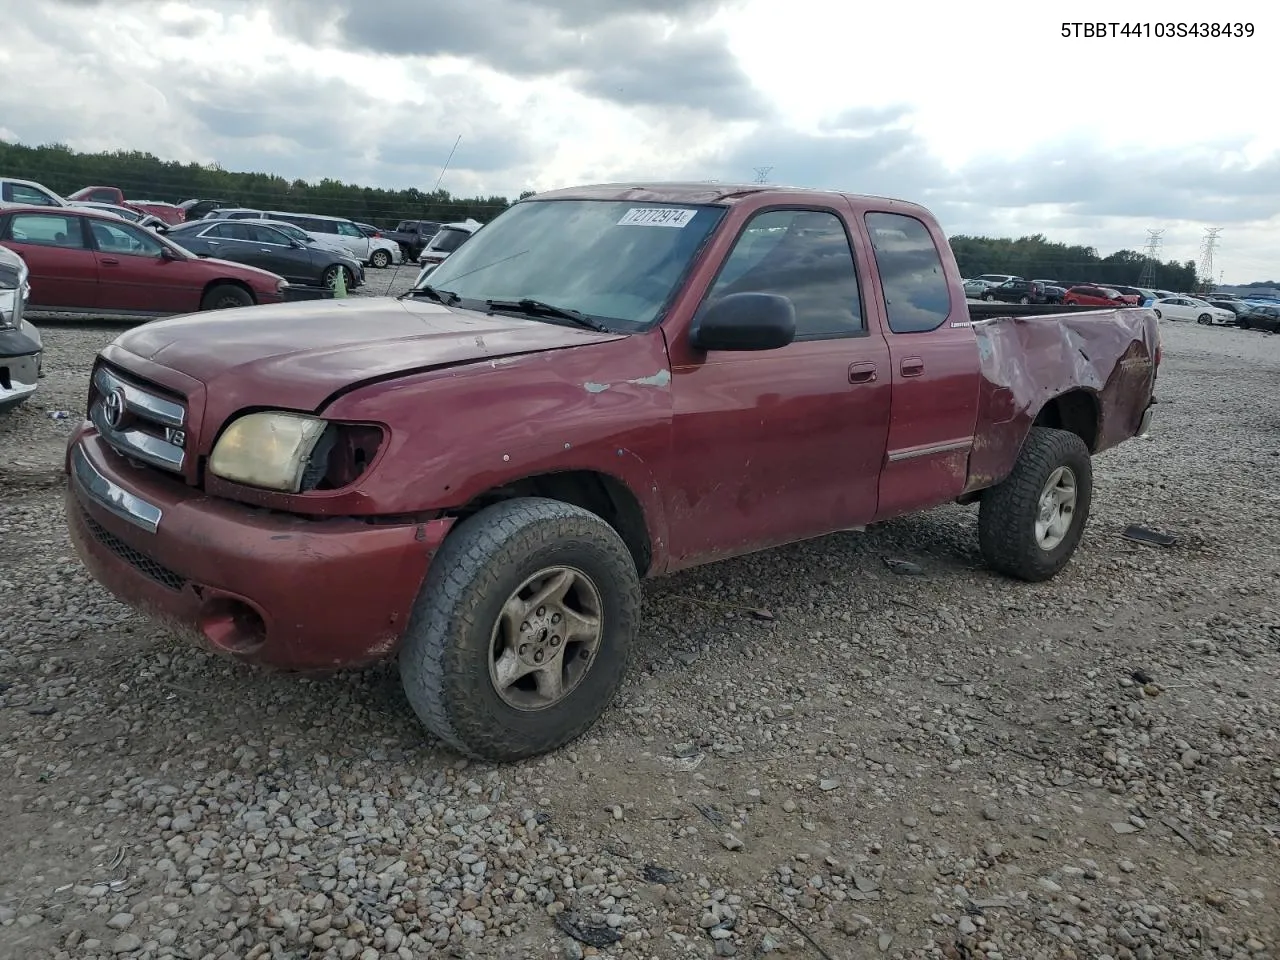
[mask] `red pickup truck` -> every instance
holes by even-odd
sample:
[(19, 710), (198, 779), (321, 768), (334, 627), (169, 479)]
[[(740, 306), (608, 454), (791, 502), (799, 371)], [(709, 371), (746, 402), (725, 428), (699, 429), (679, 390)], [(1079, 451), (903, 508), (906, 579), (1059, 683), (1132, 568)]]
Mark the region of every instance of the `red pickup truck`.
[(1150, 310), (1116, 309), (974, 320), (945, 236), (928, 210), (901, 201), (752, 185), (604, 185), (542, 193), (511, 206), (406, 297), (272, 305), (158, 321), (130, 330), (104, 349), (92, 373), (88, 417), (68, 443), (67, 520), (80, 557), (115, 595), (243, 660), (310, 671), (342, 668), (396, 656), (409, 702), (427, 727), (459, 752), (496, 761), (532, 756), (570, 742), (594, 723), (619, 688), (640, 627), (640, 579), (947, 504), (977, 502), (980, 551), (995, 571), (1034, 582), (1054, 576), (1074, 553), (1090, 512), (1092, 456), (1148, 429), (1159, 357), (1157, 318)]

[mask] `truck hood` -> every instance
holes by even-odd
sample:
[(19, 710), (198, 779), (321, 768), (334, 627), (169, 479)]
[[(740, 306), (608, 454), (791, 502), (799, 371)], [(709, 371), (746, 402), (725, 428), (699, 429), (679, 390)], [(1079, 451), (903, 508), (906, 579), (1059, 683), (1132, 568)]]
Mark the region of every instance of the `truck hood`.
[(121, 335), (113, 346), (203, 383), (210, 397), (234, 398), (237, 402), (316, 410), (336, 393), (359, 383), (439, 367), (620, 339), (624, 334), (601, 333), (515, 316), (493, 316), (425, 301), (362, 297), (337, 300), (288, 303), (198, 313), (144, 324)]

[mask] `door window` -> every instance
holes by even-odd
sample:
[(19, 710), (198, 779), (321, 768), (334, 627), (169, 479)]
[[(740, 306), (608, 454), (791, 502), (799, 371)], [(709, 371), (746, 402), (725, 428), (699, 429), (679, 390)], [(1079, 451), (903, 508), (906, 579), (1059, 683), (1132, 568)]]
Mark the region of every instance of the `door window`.
[(255, 242), (260, 244), (280, 246), (289, 246), (289, 238), (282, 232), (272, 227), (259, 224), (246, 225), (250, 233), (250, 238)]
[(8, 234), (13, 241), (28, 244), (75, 249), (85, 249), (86, 247), (79, 217), (65, 214), (16, 214), (11, 218)]
[(244, 223), (237, 222), (235, 223), (221, 223), (204, 232), (203, 237), (249, 242), (250, 238), (250, 226)]
[(950, 293), (940, 253), (925, 224), (916, 218), (902, 214), (870, 212), (865, 217), (884, 294), (887, 320), (892, 332), (900, 334), (932, 331), (941, 326), (951, 314)]
[(3, 196), (6, 201), (18, 204), (42, 206), (60, 206), (49, 194), (29, 185), (7, 182), (3, 186)]
[(856, 267), (850, 243), (841, 219), (831, 212), (807, 210), (773, 210), (755, 215), (734, 245), (705, 300), (704, 307), (727, 295), (748, 292), (767, 293), (788, 297), (795, 307), (798, 340), (812, 340), (863, 335), (866, 331)]
[(100, 252), (107, 253), (154, 258), (161, 258), (164, 249), (163, 244), (142, 230), (125, 224), (112, 224), (97, 220), (91, 220), (90, 225), (95, 244)]
[(336, 225), (338, 233), (342, 236), (360, 238), (366, 237), (360, 230), (350, 223), (344, 222), (337, 222)]

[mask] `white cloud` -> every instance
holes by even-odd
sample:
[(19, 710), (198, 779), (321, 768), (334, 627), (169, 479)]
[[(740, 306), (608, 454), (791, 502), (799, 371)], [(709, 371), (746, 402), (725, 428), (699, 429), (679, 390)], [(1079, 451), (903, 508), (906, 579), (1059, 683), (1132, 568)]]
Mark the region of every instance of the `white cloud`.
[[(0, 0), (7, 35), (0, 43), (0, 136), (25, 142), (62, 141), (79, 150), (142, 149), (161, 156), (306, 177), (431, 189), (457, 136), (463, 138), (442, 186), (458, 194), (507, 194), (586, 181), (646, 178), (750, 179), (761, 164), (780, 182), (898, 195), (933, 206), (950, 232), (1029, 234), (1111, 250), (1141, 247), (1148, 227), (1165, 229), (1164, 257), (1197, 260), (1204, 226), (1223, 226), (1216, 263), (1229, 283), (1280, 276), (1280, 133), (1262, 115), (1262, 93), (1274, 87), (1263, 22), (1252, 39), (1062, 39), (1058, 16), (1108, 21), (1121, 15), (1102, 6), (1066, 13), (998, 0), (979, 8), (917, 0), (875, 5), (837, 5), (825, 0), (742, 0), (719, 6), (711, 0), (395, 0), (374, 5), (347, 0), (194, 0), (184, 3)], [(1198, 22), (1211, 14), (1191, 3), (1132, 0), (1122, 14), (1132, 23)]]

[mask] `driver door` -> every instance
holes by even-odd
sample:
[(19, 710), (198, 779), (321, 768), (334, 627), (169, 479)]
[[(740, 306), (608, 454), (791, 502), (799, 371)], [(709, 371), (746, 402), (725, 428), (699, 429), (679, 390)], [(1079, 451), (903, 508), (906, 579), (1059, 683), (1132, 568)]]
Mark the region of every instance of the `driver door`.
[(104, 310), (155, 313), (179, 313), (191, 309), (192, 295), (189, 281), (185, 279), (184, 261), (165, 257), (165, 246), (152, 234), (131, 224), (88, 217), (89, 232), (92, 238), (98, 267), (99, 289), (98, 306)]
[(788, 296), (796, 309), (797, 337), (788, 347), (758, 352), (717, 351), (673, 353), (673, 458), (665, 512), (671, 518), (669, 571), (868, 523), (876, 513), (878, 482), (889, 430), (891, 382), (888, 345), (882, 333), (868, 325), (859, 270), (843, 210), (774, 208), (758, 212), (747, 222), (702, 302), (702, 308), (729, 293), (760, 292)]

